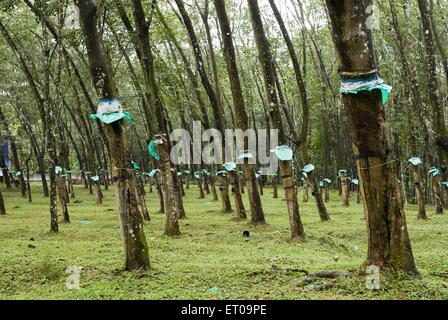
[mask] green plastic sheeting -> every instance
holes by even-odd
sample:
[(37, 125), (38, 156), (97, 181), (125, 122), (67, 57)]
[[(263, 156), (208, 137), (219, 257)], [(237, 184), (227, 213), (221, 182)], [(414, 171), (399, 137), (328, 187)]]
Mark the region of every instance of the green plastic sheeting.
[(439, 173), (439, 169), (438, 169), (434, 167), (433, 167), (429, 169), (428, 174), (432, 174), (434, 177), (438, 175)]
[(217, 172), (216, 175), (221, 176), (227, 176), (227, 171), (223, 170), (221, 170)]
[(148, 150), (151, 156), (157, 160), (160, 160), (160, 156), (158, 152), (156, 151), (155, 147), (157, 143), (157, 142), (153, 140), (149, 142), (148, 149)]
[(303, 170), (305, 173), (309, 173), (315, 170), (315, 168), (313, 164), (308, 164), (304, 166)]
[(98, 102), (98, 106), (97, 113), (90, 115), (90, 119), (98, 119), (102, 122), (106, 124), (110, 124), (119, 120), (124, 119), (128, 120), (131, 125), (135, 124), (134, 123), (130, 116), (128, 112), (124, 112), (118, 99), (113, 99), (101, 98)]
[(195, 173), (194, 171), (194, 176), (196, 179), (200, 179), (203, 174), (203, 172), (201, 171), (196, 171)]
[(104, 114), (91, 114), (89, 117), (94, 120), (98, 119), (102, 122), (106, 124), (110, 124), (117, 121), (124, 119), (128, 120), (131, 125), (135, 124), (134, 123), (128, 112), (112, 112), (114, 113)]
[(281, 161), (288, 161), (292, 160), (293, 156), (293, 151), (289, 146), (285, 145), (282, 145), (275, 147), (276, 148), (269, 151), (273, 152)]
[(340, 92), (343, 94), (357, 94), (361, 91), (365, 91), (380, 90), (382, 94), (382, 103), (385, 104), (387, 103), (392, 87), (384, 83), (384, 82), (376, 73), (370, 77), (363, 79), (346, 79), (341, 82), (341, 87)]
[(155, 169), (151, 170), (151, 171), (148, 175), (151, 177), (153, 177), (158, 173), (160, 172), (160, 169)]
[(236, 169), (236, 163), (234, 162), (228, 162), (223, 165), (227, 171), (235, 171)]
[(346, 169), (342, 169), (338, 171), (338, 176), (343, 176), (341, 175), (346, 176), (347, 174), (347, 170)]
[(418, 157), (412, 157), (409, 159), (408, 160), (412, 165), (416, 166), (422, 163), (422, 160)]
[(242, 151), (237, 158), (240, 159), (252, 159), (254, 157), (252, 152), (249, 150), (244, 150), (246, 151)]

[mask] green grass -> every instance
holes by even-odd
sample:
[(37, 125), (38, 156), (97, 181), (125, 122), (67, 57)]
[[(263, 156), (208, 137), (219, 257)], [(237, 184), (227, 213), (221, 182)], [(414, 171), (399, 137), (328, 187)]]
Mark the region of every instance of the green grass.
[[(32, 188), (34, 200), (31, 204), (21, 198), (19, 192), (2, 190), (7, 208), (7, 216), (0, 216), (0, 298), (5, 299), (448, 299), (448, 215), (435, 215), (432, 207), (428, 208), (430, 219), (426, 221), (416, 220), (416, 207), (410, 206), (407, 211), (407, 220), (416, 262), (422, 277), (417, 279), (404, 276), (382, 277), (381, 290), (366, 290), (364, 277), (354, 272), (352, 276), (335, 279), (324, 279), (305, 284), (301, 282), (305, 275), (300, 268), (311, 273), (324, 270), (358, 271), (366, 256), (366, 229), (362, 206), (355, 203), (354, 194), (349, 208), (344, 208), (337, 193), (331, 193), (331, 202), (326, 204), (332, 220), (322, 224), (317, 214), (313, 200), (305, 204), (300, 201), (300, 209), (307, 236), (307, 242), (293, 244), (288, 242), (289, 232), (287, 213), (281, 191), (279, 199), (272, 199), (271, 190), (266, 189), (262, 199), (267, 222), (266, 226), (253, 227), (246, 221), (234, 221), (233, 215), (219, 213), (220, 202), (211, 202), (210, 198), (198, 200), (195, 187), (189, 189), (184, 200), (188, 219), (180, 221), (182, 235), (178, 238), (163, 237), (164, 216), (157, 213), (158, 201), (156, 193), (146, 193), (152, 221), (144, 226), (149, 247), (151, 270), (145, 273), (123, 272), (123, 251), (112, 189), (105, 193), (104, 205), (95, 205), (95, 197), (81, 187), (76, 189), (76, 196), (82, 203), (69, 203), (72, 224), (60, 224), (60, 231), (57, 235), (49, 232), (48, 199), (41, 197), (39, 184)], [(64, 268), (71, 265), (82, 266), (80, 290), (68, 290), (65, 285), (66, 276)], [(321, 283), (333, 283), (333, 287), (322, 290), (315, 289)], [(250, 237), (247, 242), (242, 235), (243, 230), (250, 230)], [(79, 224), (83, 220), (89, 220), (92, 224)]]

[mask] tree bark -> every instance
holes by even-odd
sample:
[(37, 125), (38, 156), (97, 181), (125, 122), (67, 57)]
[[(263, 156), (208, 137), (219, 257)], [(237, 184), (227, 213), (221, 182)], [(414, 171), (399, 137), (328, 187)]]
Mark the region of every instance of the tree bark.
[[(287, 144), (287, 139), (283, 127), (279, 105), (276, 93), (275, 79), (273, 69), (272, 56), (266, 36), (263, 25), (257, 0), (248, 0), (250, 14), (260, 63), (262, 68), (265, 85), (265, 93), (267, 97), (267, 105), (269, 109), (272, 127), (279, 130), (279, 144)], [(299, 208), (293, 174), (291, 161), (280, 161), (279, 162), (281, 176), (285, 192), (285, 196), (288, 212), (290, 225), (291, 237), (291, 241), (303, 240), (305, 235), (299, 212)]]
[(141, 63), (144, 75), (146, 93), (149, 98), (150, 105), (154, 110), (156, 122), (156, 126), (149, 124), (151, 130), (158, 133), (156, 138), (161, 139), (162, 144), (158, 144), (156, 148), (160, 156), (159, 164), (160, 168), (159, 176), (161, 179), (165, 213), (165, 235), (170, 236), (176, 236), (180, 235), (177, 209), (182, 205), (182, 197), (177, 196), (178, 192), (180, 196), (179, 186), (176, 182), (178, 177), (173, 177), (172, 170), (172, 165), (170, 161), (170, 150), (171, 146), (168, 138), (167, 126), (167, 122), (162, 104), (161, 98), (155, 77), (154, 68), (154, 62), (151, 48), (149, 42), (149, 25), (145, 17), (144, 9), (140, 0), (132, 0), (133, 12), (136, 25), (136, 34), (138, 41), (138, 46), (141, 57)]
[(2, 215), (6, 215), (6, 209), (4, 199), (2, 194), (0, 190), (0, 214)]
[[(417, 274), (409, 236), (407, 230), (404, 208), (395, 172), (395, 164), (390, 158), (388, 151), (388, 141), (386, 133), (384, 109), (380, 90), (374, 90), (344, 95), (343, 99), (351, 134), (353, 151), (357, 161), (357, 169), (360, 182), (361, 194), (367, 218), (368, 236), (368, 251), (367, 264), (375, 265), (384, 270), (403, 271), (412, 274)], [(372, 0), (357, 1), (353, 0), (326, 0), (332, 28), (333, 40), (340, 65), (341, 76), (342, 80), (349, 79), (351, 74), (357, 79), (377, 68), (374, 56), (374, 51), (371, 31), (366, 25), (367, 17), (366, 8), (374, 4)]]
[[(201, 79), (202, 84), (209, 98), (213, 113), (217, 130), (221, 132), (223, 138), (225, 134), (225, 124), (224, 115), (225, 115), (222, 104), (219, 102), (219, 98), (209, 79), (205, 69), (205, 66), (201, 51), (200, 45), (198, 40), (191, 20), (185, 8), (184, 1), (182, 0), (175, 0), (185, 26), (187, 30), (194, 54), (197, 70)], [(220, 179), (220, 187), (222, 207), (222, 212), (231, 212), (231, 207), (230, 198), (228, 192), (228, 183), (227, 178), (224, 177)], [(223, 160), (225, 155), (225, 139), (222, 139), (223, 153)]]
[[(123, 123), (123, 119), (105, 127), (110, 150), (112, 164), (111, 168), (113, 177), (116, 181), (116, 197), (119, 216), (121, 233), (124, 245), (125, 255), (125, 270), (146, 269), (149, 267), (148, 247), (146, 241), (143, 229), (143, 218), (138, 208), (135, 182), (131, 178), (131, 166), (128, 160), (129, 156), (127, 142), (127, 131)], [(88, 53), (91, 75), (97, 94), (104, 98), (110, 99), (117, 98), (118, 94), (112, 72), (112, 66), (105, 53), (104, 46), (97, 30), (97, 6), (90, 0), (77, 0), (76, 3), (79, 7), (81, 24)]]
[[(224, 0), (214, 0), (214, 4), (216, 9), (223, 41), (224, 55), (231, 87), (233, 102), (234, 102), (236, 121), (237, 127), (245, 131), (249, 126), (248, 113), (247, 115), (241, 84), (234, 45), (232, 31), (230, 25), (229, 19), (227, 14)], [(254, 224), (265, 224), (265, 219), (261, 201), (260, 194), (257, 185), (254, 167), (248, 163), (246, 158), (243, 167), (245, 180), (247, 185), (251, 215), (251, 222)], [(239, 176), (236, 171), (233, 178), (238, 183)], [(244, 149), (248, 151), (248, 140), (244, 144)]]

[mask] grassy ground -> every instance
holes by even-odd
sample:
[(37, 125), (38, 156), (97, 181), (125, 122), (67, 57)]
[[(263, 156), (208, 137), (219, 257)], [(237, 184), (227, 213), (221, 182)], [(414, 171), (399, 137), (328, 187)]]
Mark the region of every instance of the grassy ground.
[[(182, 237), (171, 239), (163, 237), (163, 215), (156, 213), (159, 204), (155, 193), (146, 194), (152, 221), (144, 227), (150, 250), (151, 270), (145, 273), (122, 272), (123, 253), (112, 191), (105, 192), (105, 204), (95, 205), (95, 197), (81, 187), (76, 189), (77, 198), (81, 203), (71, 203), (69, 207), (72, 224), (60, 224), (60, 233), (49, 234), (48, 200), (40, 196), (40, 189), (37, 184), (34, 188), (34, 202), (30, 204), (21, 198), (18, 191), (3, 191), (8, 214), (0, 217), (0, 298), (7, 299), (448, 299), (448, 215), (434, 215), (434, 208), (428, 208), (430, 219), (426, 221), (417, 221), (415, 206), (408, 207), (407, 220), (416, 262), (423, 278), (415, 279), (404, 276), (381, 277), (381, 290), (366, 290), (364, 277), (359, 275), (303, 283), (304, 274), (301, 269), (311, 273), (324, 270), (338, 270), (355, 271), (360, 269), (366, 255), (366, 231), (361, 205), (357, 205), (352, 197), (350, 208), (343, 208), (337, 193), (331, 193), (331, 201), (327, 206), (331, 216), (331, 222), (321, 223), (312, 201), (299, 205), (308, 240), (304, 243), (292, 244), (288, 242), (289, 230), (285, 204), (283, 198), (272, 199), (271, 191), (266, 189), (262, 198), (267, 222), (266, 226), (252, 227), (245, 221), (235, 221), (232, 215), (219, 213), (220, 202), (212, 202), (208, 199), (198, 200), (195, 188), (190, 188), (184, 200), (188, 219), (180, 221)], [(80, 290), (68, 290), (65, 285), (67, 275), (63, 269), (71, 265), (82, 266)], [(243, 230), (250, 230), (250, 237), (247, 242), (242, 235)], [(79, 223), (87, 219), (91, 224)], [(322, 287), (325, 282), (333, 286)]]

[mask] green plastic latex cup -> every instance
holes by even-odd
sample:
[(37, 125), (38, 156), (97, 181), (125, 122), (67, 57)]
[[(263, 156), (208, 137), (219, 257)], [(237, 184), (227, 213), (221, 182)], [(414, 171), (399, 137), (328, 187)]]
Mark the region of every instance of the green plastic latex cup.
[(159, 160), (160, 160), (160, 156), (158, 152), (157, 153), (155, 146), (156, 148), (157, 142), (153, 140), (149, 142), (148, 149), (148, 150), (150, 154), (154, 159)]
[(413, 157), (407, 160), (413, 165), (416, 166), (422, 163), (422, 160), (418, 157)]
[(132, 126), (134, 123), (128, 112), (112, 112), (114, 113), (102, 114), (92, 114), (91, 113), (90, 118), (95, 120), (97, 119), (106, 124), (110, 124), (114, 122), (118, 121), (122, 119), (126, 119)]
[(195, 173), (194, 171), (194, 176), (196, 179), (200, 179), (203, 174), (203, 172), (201, 171), (196, 171)]
[(341, 87), (340, 92), (343, 94), (357, 94), (362, 91), (366, 91), (379, 90), (381, 91), (383, 105), (387, 103), (392, 87), (384, 83), (384, 81), (376, 74), (369, 76), (371, 77), (360, 79), (346, 79), (341, 82)]
[(223, 170), (221, 170), (217, 172), (216, 175), (219, 176), (226, 176), (227, 175), (227, 171)]
[(273, 152), (281, 161), (288, 161), (292, 160), (293, 156), (293, 151), (289, 146), (285, 145), (282, 145), (275, 147), (276, 148), (269, 151)]
[(158, 173), (160, 172), (160, 169), (155, 169), (151, 170), (151, 171), (148, 175), (151, 177), (153, 177)]
[(347, 170), (346, 169), (342, 169), (338, 171), (338, 176), (346, 176), (347, 174)]
[(309, 173), (315, 170), (315, 168), (313, 164), (308, 164), (304, 166), (303, 171), (307, 173)]
[(228, 162), (223, 165), (227, 171), (235, 171), (236, 169), (236, 163), (234, 162)]

